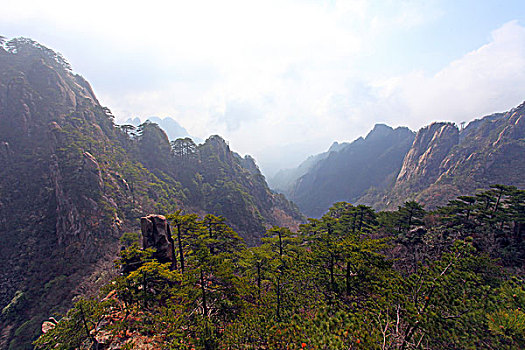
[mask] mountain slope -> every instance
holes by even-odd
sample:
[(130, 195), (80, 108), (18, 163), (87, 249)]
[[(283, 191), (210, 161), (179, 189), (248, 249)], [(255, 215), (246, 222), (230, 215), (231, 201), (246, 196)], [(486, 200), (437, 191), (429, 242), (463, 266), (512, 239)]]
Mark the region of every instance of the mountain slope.
[(330, 153), (338, 151), (350, 144), (348, 143), (342, 143), (334, 142), (331, 146), (328, 151), (315, 155), (310, 156), (297, 167), (296, 168), (284, 169), (280, 170), (268, 180), (269, 185), (278, 192), (286, 193), (300, 177), (304, 175), (319, 162), (324, 159), (327, 158)]
[(385, 125), (379, 124), (364, 138), (360, 138), (349, 144), (334, 144), (329, 152), (316, 156), (303, 165), (303, 172), (307, 168), (304, 174), (299, 177), (295, 182), (284, 191), (299, 207), (307, 216), (320, 217), (334, 202), (341, 201), (354, 202), (372, 188), (385, 188), (394, 180), (400, 170), (403, 158), (412, 143), (414, 134), (406, 128), (393, 129)]
[(478, 189), (488, 189), (490, 185), (499, 184), (521, 187), (525, 186), (525, 103), (505, 113), (498, 113), (473, 121), (464, 129), (460, 131), (454, 123), (436, 122), (419, 130), (416, 136), (405, 130), (395, 138), (391, 128), (379, 125), (364, 139), (360, 138), (350, 144), (335, 144), (339, 149), (311, 157), (296, 169), (282, 171), (272, 180), (272, 184), (294, 201), (309, 216), (319, 216), (327, 210), (331, 203), (342, 200), (369, 205), (377, 209), (395, 209), (408, 200), (416, 200), (430, 209), (443, 205), (456, 196), (472, 194)]
[[(88, 293), (108, 278), (118, 246), (118, 239), (123, 232), (135, 228), (140, 217), (149, 213), (169, 213), (179, 209), (224, 215), (227, 221), (252, 243), (262, 235), (267, 227), (275, 224), (297, 226), (302, 217), (296, 208), (283, 197), (271, 192), (253, 160), (239, 157), (213, 137), (199, 147), (191, 161), (180, 158), (164, 132), (154, 123), (144, 123), (133, 137), (127, 128), (115, 126), (110, 110), (100, 105), (88, 83), (80, 76), (75, 74), (62, 56), (29, 39), (19, 38), (0, 45), (0, 197), (0, 257), (4, 266), (0, 273), (0, 348), (25, 349), (40, 332), (40, 325), (50, 314), (67, 311), (73, 297)], [(208, 196), (213, 196), (214, 205), (208, 205)]]
[(505, 113), (497, 113), (472, 122), (460, 132), (455, 125), (448, 123), (435, 123), (420, 130), (410, 150), (405, 157), (402, 169), (393, 187), (377, 198), (363, 198), (363, 202), (372, 204), (377, 207), (394, 209), (408, 199), (415, 199), (430, 208), (446, 204), (448, 200), (458, 195), (471, 194), (477, 189), (486, 188), (494, 184), (501, 184), (523, 187), (525, 182), (525, 103)]

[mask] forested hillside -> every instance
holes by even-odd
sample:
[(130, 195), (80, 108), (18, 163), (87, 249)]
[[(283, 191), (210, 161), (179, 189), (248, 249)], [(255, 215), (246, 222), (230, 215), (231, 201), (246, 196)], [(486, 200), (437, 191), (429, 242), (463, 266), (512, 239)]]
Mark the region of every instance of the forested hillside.
[(295, 228), (303, 219), (298, 210), (282, 196), (271, 192), (255, 163), (249, 156), (242, 158), (230, 150), (226, 142), (215, 135), (199, 146), (189, 140), (178, 140), (170, 144), (166, 135), (155, 123), (144, 123), (136, 129), (129, 125), (116, 126), (110, 110), (100, 105), (87, 81), (72, 72), (69, 64), (61, 55), (29, 39), (0, 40), (0, 207), (0, 255), (3, 265), (0, 275), (0, 308), (4, 310), (0, 322), (0, 348), (22, 349), (31, 348), (30, 343), (39, 334), (41, 322), (51, 313), (67, 311), (73, 297), (94, 291), (115, 272), (111, 265), (119, 246), (118, 240), (124, 230), (135, 226), (141, 216), (154, 212), (173, 212), (179, 210), (220, 215), (252, 245), (273, 225), (288, 225)]
[[(525, 175), (525, 105), (472, 122), (463, 131), (450, 123), (434, 123), (415, 134), (407, 129), (377, 125), (366, 138), (347, 144), (335, 144), (330, 151), (312, 159), (280, 183), (291, 185), (288, 192), (313, 219), (306, 220), (296, 206), (282, 195), (271, 191), (253, 158), (234, 153), (223, 138), (215, 134), (199, 145), (189, 137), (170, 140), (156, 123), (116, 125), (111, 111), (100, 104), (87, 81), (75, 73), (61, 55), (27, 38), (7, 40), (0, 36), (0, 260), (0, 349), (103, 349), (134, 348), (157, 349), (337, 349), (360, 348), (404, 349), (523, 348), (525, 344), (524, 285)], [(393, 211), (376, 212), (372, 206)]]
[(220, 218), (209, 216), (201, 219), (196, 215), (173, 215), (143, 218), (143, 244), (149, 243), (149, 235), (166, 233), (171, 222), (175, 254), (159, 255), (167, 245), (141, 251), (138, 244), (139, 235), (129, 233), (124, 237), (129, 247), (121, 253), (119, 261), (123, 274), (105, 287), (97, 298), (82, 299), (61, 320), (46, 322), (47, 332), (35, 343), (37, 349), (92, 349), (136, 348), (151, 349), (167, 348), (190, 349), (522, 349), (525, 345), (525, 283), (524, 279), (525, 190), (499, 185), (474, 196), (457, 198), (438, 210), (428, 211), (415, 202), (406, 202), (395, 211), (378, 212), (364, 205), (355, 206), (344, 202), (335, 203), (321, 219), (310, 219), (296, 234), (285, 228), (275, 227), (268, 230), (261, 246), (248, 248)]

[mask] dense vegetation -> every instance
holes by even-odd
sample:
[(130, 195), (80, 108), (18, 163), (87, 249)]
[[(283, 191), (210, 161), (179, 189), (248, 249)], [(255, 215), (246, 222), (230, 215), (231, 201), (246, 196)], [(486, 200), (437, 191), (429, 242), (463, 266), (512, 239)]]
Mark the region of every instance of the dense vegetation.
[(235, 232), (219, 217), (209, 215), (202, 217), (177, 211), (169, 216), (178, 256), (176, 265), (161, 264), (152, 258), (152, 251), (138, 249), (138, 234), (127, 233), (122, 240), (126, 247), (118, 262), (125, 272), (102, 290), (100, 298), (80, 300), (55, 327), (35, 342), (37, 349), (104, 348), (243, 349), (479, 349), (519, 349), (525, 347), (525, 282), (523, 278), (525, 218), (525, 191), (508, 186), (497, 185), (474, 196), (463, 196), (432, 212), (425, 211), (417, 202), (407, 202), (395, 212), (376, 212), (368, 206), (337, 202), (321, 219), (311, 219), (295, 233), (280, 227), (269, 229), (261, 245), (247, 248)]

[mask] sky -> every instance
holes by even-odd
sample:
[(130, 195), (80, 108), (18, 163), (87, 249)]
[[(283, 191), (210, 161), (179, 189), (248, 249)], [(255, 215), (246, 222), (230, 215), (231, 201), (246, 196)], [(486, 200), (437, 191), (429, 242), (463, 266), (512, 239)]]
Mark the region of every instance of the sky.
[(265, 175), (272, 176), (278, 169), (296, 166), (309, 155), (326, 151), (333, 142), (351, 141), (368, 133), (376, 123), (385, 123), (393, 127), (406, 126), (416, 131), (434, 121), (467, 122), (491, 113), (509, 110), (525, 101), (525, 1), (500, 0), (454, 1), (376, 0), (320, 1), (274, 0), (108, 1), (93, 0), (89, 2), (2, 0), (0, 15), (0, 34), (8, 38), (26, 36), (63, 54), (76, 72), (89, 81), (102, 105), (109, 107), (119, 122), (131, 117), (172, 117), (193, 135), (204, 139), (217, 133), (227, 140), (234, 151), (253, 156)]

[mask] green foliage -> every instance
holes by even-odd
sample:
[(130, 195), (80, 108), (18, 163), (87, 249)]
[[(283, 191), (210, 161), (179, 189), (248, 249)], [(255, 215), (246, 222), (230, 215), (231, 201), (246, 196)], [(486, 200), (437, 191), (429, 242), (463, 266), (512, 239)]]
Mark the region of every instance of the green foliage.
[[(1, 256), (12, 265), (2, 273), (1, 279), (8, 281), (0, 294), (2, 308), (9, 306), (0, 319), (2, 343), (10, 342), (13, 337), (24, 338), (25, 346), (14, 341), (13, 348), (26, 348), (34, 335), (40, 332), (40, 321), (50, 315), (71, 308), (73, 295), (93, 285), (91, 277), (107, 264), (105, 259), (114, 254), (119, 233), (135, 229), (136, 221), (147, 212), (169, 213), (181, 208), (220, 215), (253, 245), (269, 225), (285, 222), (297, 223), (302, 217), (295, 207), (283, 197), (271, 192), (253, 160), (236, 155), (219, 136), (214, 136), (202, 145), (195, 145), (189, 138), (172, 148), (163, 131), (154, 123), (145, 123), (138, 128), (115, 125), (112, 112), (98, 103), (89, 84), (81, 77), (72, 73), (68, 64), (61, 55), (29, 39), (22, 38), (7, 40), (0, 38), (0, 71), (2, 88), (16, 91), (10, 98), (12, 109), (0, 127), (0, 138), (5, 156), (0, 172), (0, 224), (2, 243)], [(202, 243), (212, 251), (232, 251), (239, 237), (224, 239), (230, 235), (219, 226), (217, 236)], [(136, 253), (139, 265), (133, 267), (133, 256), (123, 257), (123, 268), (127, 274), (142, 264), (140, 254)], [(183, 243), (183, 249), (188, 249), (188, 267), (196, 261), (192, 248), (199, 248), (192, 240)], [(215, 260), (227, 259), (222, 255), (210, 253), (210, 266), (221, 266)], [(123, 246), (132, 246), (135, 239), (129, 235), (123, 238)], [(198, 233), (189, 232), (190, 237), (204, 235), (204, 229)], [(19, 299), (13, 299), (19, 289), (23, 293)], [(197, 249), (200, 255), (206, 249)], [(30, 117), (18, 118), (22, 114)]]
[(93, 332), (96, 332), (99, 324), (103, 319), (106, 309), (110, 307), (111, 302), (98, 302), (92, 299), (83, 299), (78, 301), (75, 305), (58, 323), (55, 327), (40, 337), (34, 344), (36, 349), (57, 349), (62, 350), (77, 348), (87, 348), (96, 347), (98, 343)]
[(120, 238), (120, 242), (123, 246), (127, 248), (134, 244), (134, 243), (138, 244), (139, 242), (139, 233), (135, 232), (125, 232)]
[(510, 348), (521, 348), (525, 347), (525, 312), (523, 311), (525, 306), (525, 280), (516, 278), (502, 285), (498, 297), (498, 306), (496, 311), (487, 315), (488, 321), (488, 326), (491, 332), (499, 338), (503, 344)]
[[(403, 349), (437, 349), (522, 348), (524, 344), (525, 317), (523, 313), (525, 294), (523, 278), (510, 276), (492, 258), (495, 250), (488, 250), (472, 235), (480, 228), (465, 226), (471, 220), (488, 227), (505, 227), (501, 222), (522, 222), (521, 191), (497, 188), (485, 196), (463, 197), (434, 213), (425, 212), (417, 203), (409, 202), (394, 213), (378, 213), (366, 206), (338, 202), (320, 219), (311, 219), (296, 232), (276, 226), (269, 229), (259, 246), (247, 248), (221, 216), (186, 214), (179, 210), (169, 215), (180, 264), (175, 269), (151, 259), (151, 251), (141, 251), (135, 242), (121, 252), (120, 266), (135, 265), (106, 287), (105, 292), (114, 297), (112, 305), (94, 301), (82, 309), (89, 321), (86, 326), (80, 321), (78, 304), (52, 332), (64, 332), (43, 335), (36, 344), (42, 348), (66, 346), (90, 347), (99, 331), (90, 326), (118, 311), (121, 315), (106, 323), (100, 330), (130, 340), (145, 336), (166, 348), (195, 349), (337, 349), (360, 348)], [(418, 237), (411, 236), (416, 228), (420, 233)]]

